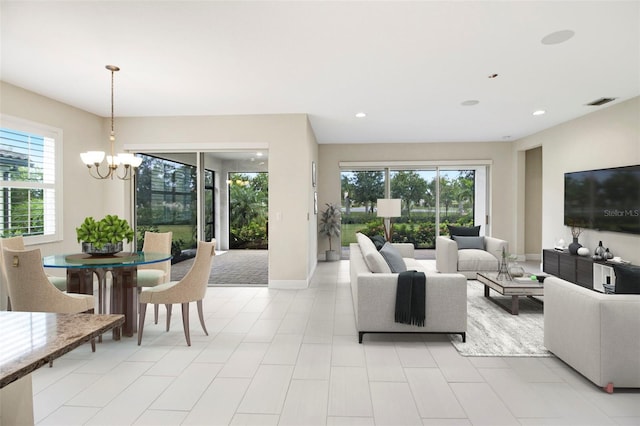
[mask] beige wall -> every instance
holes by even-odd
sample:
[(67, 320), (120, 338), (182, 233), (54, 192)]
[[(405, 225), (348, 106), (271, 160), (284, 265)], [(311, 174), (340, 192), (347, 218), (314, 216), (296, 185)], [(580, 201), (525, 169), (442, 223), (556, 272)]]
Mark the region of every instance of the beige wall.
[(525, 209), (524, 213), (525, 233), (524, 253), (528, 259), (540, 259), (542, 248), (542, 147), (538, 147), (526, 151), (525, 186)]
[[(491, 161), (490, 187), (491, 235), (509, 240), (512, 253), (525, 254), (525, 224), (526, 150), (542, 146), (542, 247), (551, 247), (560, 237), (569, 240), (569, 231), (563, 224), (563, 177), (565, 172), (598, 168), (640, 164), (640, 97), (598, 111), (515, 142), (457, 143), (317, 145), (313, 131), (305, 114), (245, 116), (116, 118), (117, 148), (180, 149), (206, 150), (256, 147), (269, 149), (270, 198), (269, 203), (269, 281), (271, 286), (298, 287), (307, 285), (315, 267), (318, 253), (327, 250), (326, 241), (317, 239), (317, 215), (313, 214), (314, 190), (311, 184), (311, 161), (317, 162), (317, 188), (319, 209), (327, 202), (341, 202), (339, 161)], [(87, 215), (100, 216), (112, 212), (130, 218), (130, 187), (119, 180), (105, 182), (91, 179), (79, 158), (79, 153), (87, 150), (108, 148), (108, 120), (2, 82), (0, 112), (62, 129), (64, 133), (63, 161), (64, 173), (64, 241), (41, 246), (44, 254), (76, 251), (75, 228)], [(640, 264), (639, 236), (585, 230), (580, 242), (591, 249), (601, 240), (616, 254)]]
[[(491, 161), (490, 182), (490, 221), (492, 226), (490, 234), (510, 241), (514, 233), (514, 218), (511, 211), (502, 207), (511, 205), (515, 188), (512, 165), (512, 148), (510, 142), (494, 142), (492, 143), (421, 143), (399, 144), (323, 144), (319, 145), (319, 206), (329, 202), (340, 204), (341, 200), (340, 177), (339, 163), (347, 161), (351, 162), (420, 161), (487, 161)], [(319, 243), (319, 253), (323, 253), (328, 247), (328, 243), (322, 239)]]
[[(562, 124), (517, 141), (514, 149), (519, 152), (542, 145), (543, 164), (542, 237), (542, 247), (547, 248), (552, 247), (561, 238), (570, 243), (571, 237), (569, 228), (563, 225), (564, 173), (586, 170), (640, 164), (640, 96), (630, 100), (602, 109), (590, 114)], [(593, 252), (599, 240), (615, 254), (631, 261), (636, 264), (640, 263), (640, 236), (627, 234), (589, 230), (585, 230), (578, 241)], [(518, 220), (522, 220), (523, 210), (518, 210)]]
[[(305, 114), (282, 114), (280, 115), (177, 117), (155, 117), (121, 118), (117, 120), (116, 128), (119, 140), (127, 150), (151, 152), (157, 150), (168, 152), (172, 150), (192, 150), (196, 151), (246, 149), (269, 149), (269, 283), (270, 287), (293, 288), (305, 287), (315, 266), (315, 245), (316, 224), (313, 212), (313, 192), (311, 188), (311, 163), (315, 157), (316, 142)], [(312, 255), (314, 260), (313, 265), (309, 260)]]
[(39, 246), (45, 255), (61, 252), (70, 252), (79, 251), (80, 247), (76, 240), (75, 228), (88, 216), (102, 217), (108, 210), (105, 203), (105, 193), (110, 187), (123, 185), (120, 181), (103, 182), (90, 178), (86, 168), (80, 159), (79, 153), (92, 149), (107, 149), (108, 140), (105, 136), (104, 119), (92, 114), (0, 81), (0, 113), (62, 129), (63, 133), (63, 164), (58, 166), (63, 168), (63, 241)]
[[(302, 114), (251, 116), (116, 118), (116, 151), (139, 147), (169, 151), (194, 149), (202, 151), (219, 148), (245, 149), (252, 147), (269, 149), (269, 231), (270, 239), (269, 262), (269, 286), (286, 288), (307, 286), (315, 265), (317, 242), (317, 224), (313, 209), (313, 192), (311, 188), (311, 161), (317, 161), (317, 144), (306, 115)], [(108, 150), (109, 120), (2, 82), (0, 113), (63, 129), (64, 240), (58, 243), (46, 244), (41, 247), (44, 254), (79, 251), (74, 229), (87, 215), (102, 217), (109, 212), (131, 219), (131, 193), (130, 182), (93, 180), (79, 158), (79, 153), (89, 150)]]

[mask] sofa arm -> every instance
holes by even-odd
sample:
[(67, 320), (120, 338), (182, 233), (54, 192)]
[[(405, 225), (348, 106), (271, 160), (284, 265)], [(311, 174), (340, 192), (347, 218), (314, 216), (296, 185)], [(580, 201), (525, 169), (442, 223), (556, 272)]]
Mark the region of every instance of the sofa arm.
[(640, 387), (640, 359), (637, 355), (640, 351), (640, 334), (636, 332), (640, 327), (640, 296), (632, 295), (612, 295), (599, 293), (555, 277), (548, 277), (544, 283), (544, 344), (549, 350), (598, 386), (605, 386), (610, 383), (618, 387)]
[(456, 242), (448, 237), (440, 236), (436, 238), (436, 268), (439, 273), (457, 273), (458, 253), (458, 247)]
[(415, 248), (413, 243), (392, 243), (392, 244), (398, 251), (403, 258), (415, 258)]
[(494, 256), (500, 261), (503, 248), (507, 254), (508, 252), (508, 242), (504, 240), (492, 237), (486, 236), (484, 237), (485, 243), (485, 250)]

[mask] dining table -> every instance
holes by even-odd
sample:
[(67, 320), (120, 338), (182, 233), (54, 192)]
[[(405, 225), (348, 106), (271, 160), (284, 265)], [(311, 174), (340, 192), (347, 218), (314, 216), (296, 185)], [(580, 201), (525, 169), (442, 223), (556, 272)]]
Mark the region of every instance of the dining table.
[(162, 253), (139, 251), (135, 252), (122, 252), (105, 255), (93, 255), (85, 253), (56, 254), (43, 257), (43, 266), (47, 268), (66, 268), (67, 284), (67, 292), (71, 293), (94, 294), (94, 275), (97, 279), (98, 299), (98, 314), (107, 314), (107, 277), (111, 274), (112, 282), (110, 294), (109, 313), (114, 314), (124, 314), (125, 320), (122, 328), (113, 328), (113, 339), (120, 340), (120, 334), (131, 338), (137, 330), (137, 311), (138, 307), (137, 270), (138, 266), (169, 261), (173, 256), (169, 253)]

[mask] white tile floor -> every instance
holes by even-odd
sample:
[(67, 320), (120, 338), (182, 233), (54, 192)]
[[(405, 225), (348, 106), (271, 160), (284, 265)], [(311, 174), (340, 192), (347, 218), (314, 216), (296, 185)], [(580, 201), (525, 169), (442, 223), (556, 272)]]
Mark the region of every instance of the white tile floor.
[(44, 367), (33, 373), (35, 419), (38, 425), (226, 425), (404, 425), (573, 425), (640, 424), (640, 390), (621, 390), (609, 396), (555, 358), (461, 358), (445, 336), (366, 335), (363, 345), (357, 343), (349, 284), (348, 261), (319, 264), (309, 289), (288, 291), (254, 287), (210, 288), (205, 301), (206, 321), (210, 336), (203, 336), (194, 307), (191, 313), (192, 347), (185, 346), (179, 307), (175, 307), (171, 332), (164, 333), (164, 315), (157, 326), (147, 322), (141, 347), (133, 337), (116, 342), (107, 337), (94, 354), (86, 344), (54, 362), (53, 368)]

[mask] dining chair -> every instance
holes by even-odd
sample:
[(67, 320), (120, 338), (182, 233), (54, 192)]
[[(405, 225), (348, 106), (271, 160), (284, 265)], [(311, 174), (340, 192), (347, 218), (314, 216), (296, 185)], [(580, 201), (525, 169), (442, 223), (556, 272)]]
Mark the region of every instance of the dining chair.
[(169, 331), (172, 305), (179, 302), (182, 306), (182, 316), (184, 332), (188, 346), (191, 346), (189, 326), (189, 302), (196, 302), (201, 325), (206, 335), (208, 336), (204, 320), (202, 302), (206, 293), (213, 257), (215, 253), (215, 240), (209, 242), (199, 241), (194, 262), (188, 272), (181, 280), (163, 284), (150, 288), (143, 289), (139, 296), (139, 311), (138, 346), (142, 339), (147, 303), (160, 304), (165, 304), (167, 309), (166, 331)]
[[(139, 293), (143, 287), (154, 287), (161, 284), (170, 282), (171, 272), (171, 261), (169, 260), (164, 262), (151, 264), (139, 265), (137, 269), (137, 285)], [(146, 231), (144, 235), (144, 239), (142, 252), (171, 253), (172, 235), (172, 231), (161, 233)], [(154, 323), (157, 324), (158, 320), (158, 309), (159, 305), (155, 303), (154, 310)]]
[[(2, 256), (2, 250), (4, 247), (15, 250), (24, 250), (25, 248), (24, 240), (23, 236), (12, 237), (4, 238), (0, 239), (0, 266), (2, 277), (3, 294), (8, 294), (6, 290), (6, 285), (7, 279)], [(66, 277), (62, 277), (52, 276), (47, 274), (47, 277), (52, 284), (61, 291), (66, 291), (67, 287), (67, 282)], [(7, 302), (8, 309), (10, 310), (11, 306), (10, 297)]]
[[(6, 283), (13, 311), (34, 312), (69, 313), (79, 313), (84, 312), (93, 313), (95, 305), (94, 296), (88, 295), (62, 292), (51, 283), (46, 274), (42, 262), (41, 249), (15, 250), (5, 247), (2, 249), (3, 255), (3, 265), (7, 280)], [(92, 349), (95, 353), (95, 341), (93, 338), (91, 342)]]

